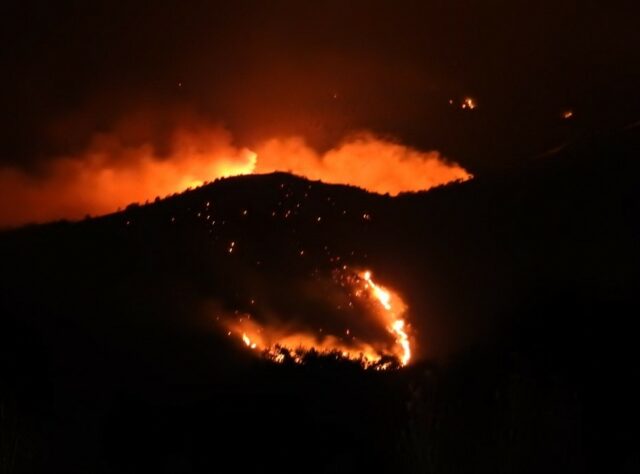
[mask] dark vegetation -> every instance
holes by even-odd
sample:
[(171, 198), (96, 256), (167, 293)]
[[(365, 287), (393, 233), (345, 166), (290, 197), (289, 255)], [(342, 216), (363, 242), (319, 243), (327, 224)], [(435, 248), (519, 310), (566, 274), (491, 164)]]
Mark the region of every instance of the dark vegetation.
[[(638, 127), (618, 135), (586, 139), (509, 171), (422, 193), (390, 198), (347, 187), (325, 185), (282, 174), (226, 179), (173, 197), (100, 218), (33, 226), (1, 234), (0, 367), (0, 472), (346, 472), (632, 472), (639, 468), (637, 339), (639, 246)], [(305, 288), (343, 264), (372, 268), (380, 281), (398, 290), (410, 305), (410, 320), (416, 333), (417, 361), (408, 368), (384, 373), (363, 370), (356, 364), (317, 355), (302, 364), (274, 364), (256, 357), (217, 325), (215, 316), (245, 310), (339, 330), (346, 322), (366, 333), (366, 324)]]

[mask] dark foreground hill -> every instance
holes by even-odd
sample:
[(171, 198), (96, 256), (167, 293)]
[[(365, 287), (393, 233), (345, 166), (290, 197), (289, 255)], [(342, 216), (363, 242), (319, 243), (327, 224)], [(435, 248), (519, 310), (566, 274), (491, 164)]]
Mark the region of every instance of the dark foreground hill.
[[(34, 226), (1, 234), (0, 404), (0, 472), (232, 472), (236, 471), (337, 472), (624, 472), (638, 467), (639, 415), (635, 320), (638, 313), (638, 128), (616, 136), (584, 140), (502, 174), (395, 198), (279, 174), (224, 179), (189, 192), (99, 218)], [(353, 363), (314, 359), (303, 365), (275, 365), (255, 357), (220, 329), (215, 316), (247, 311), (339, 330), (347, 322), (366, 332), (366, 324), (305, 291), (309, 282), (344, 264), (372, 269), (380, 282), (399, 291), (409, 304), (417, 351), (414, 364), (402, 370), (383, 373), (362, 370)]]

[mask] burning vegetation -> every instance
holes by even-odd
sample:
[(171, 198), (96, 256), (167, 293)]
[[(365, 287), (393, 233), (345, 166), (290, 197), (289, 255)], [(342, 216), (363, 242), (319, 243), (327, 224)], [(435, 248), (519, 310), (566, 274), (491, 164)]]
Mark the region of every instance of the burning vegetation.
[(357, 361), (365, 368), (384, 370), (407, 365), (411, 358), (411, 345), (405, 315), (408, 308), (398, 294), (374, 282), (370, 271), (355, 272), (345, 266), (334, 272), (334, 280), (349, 294), (349, 305), (362, 305), (374, 324), (384, 327), (388, 336), (385, 340), (365, 340), (352, 333), (351, 329), (346, 328), (343, 335), (326, 334), (321, 327), (315, 332), (293, 329), (271, 324), (260, 324), (248, 314), (241, 314), (238, 318), (227, 321), (228, 335), (238, 337), (248, 349), (258, 351), (265, 357), (277, 363), (288, 361), (303, 363), (308, 356), (316, 354)]

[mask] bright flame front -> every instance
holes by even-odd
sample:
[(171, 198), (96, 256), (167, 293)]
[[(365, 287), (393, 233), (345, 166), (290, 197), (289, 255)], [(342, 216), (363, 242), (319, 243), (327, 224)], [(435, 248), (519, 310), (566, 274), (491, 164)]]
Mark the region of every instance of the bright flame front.
[(396, 338), (396, 343), (401, 347), (402, 351), (400, 359), (402, 366), (407, 365), (411, 357), (411, 349), (408, 335), (405, 328), (405, 321), (400, 316), (391, 304), (391, 293), (387, 290), (373, 282), (370, 271), (365, 271), (361, 276), (367, 283), (373, 294), (377, 299), (382, 307), (387, 311), (390, 322), (388, 329)]
[(261, 324), (246, 313), (226, 323), (229, 335), (239, 337), (247, 348), (255, 350), (274, 362), (281, 363), (287, 360), (302, 364), (306, 357), (313, 353), (360, 362), (363, 367), (381, 370), (399, 366), (405, 366), (411, 361), (412, 351), (408, 325), (404, 317), (408, 308), (398, 294), (374, 282), (370, 271), (350, 272), (344, 268), (342, 276), (350, 295), (356, 299), (362, 299), (372, 324), (383, 326), (389, 336), (387, 340), (363, 340), (355, 337), (347, 327), (344, 333), (347, 337), (323, 333), (322, 329), (314, 330), (292, 330), (276, 324)]

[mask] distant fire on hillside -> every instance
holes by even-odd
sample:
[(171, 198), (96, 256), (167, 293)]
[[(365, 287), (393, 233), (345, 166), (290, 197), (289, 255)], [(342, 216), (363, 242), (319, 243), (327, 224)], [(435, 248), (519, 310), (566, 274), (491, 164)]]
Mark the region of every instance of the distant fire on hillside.
[(28, 172), (18, 168), (6, 167), (0, 169), (0, 226), (9, 226), (60, 219), (79, 219), (89, 215), (99, 215), (113, 212), (133, 202), (141, 203), (199, 186), (219, 178), (247, 174), (282, 171), (329, 183), (354, 185), (372, 192), (395, 195), (402, 192), (426, 190), (446, 183), (470, 179), (471, 175), (460, 166), (445, 159), (436, 151), (424, 152), (369, 133), (362, 133), (348, 137), (332, 149), (322, 153), (315, 150), (300, 137), (277, 137), (255, 144), (252, 149), (235, 146), (230, 132), (218, 127), (201, 127), (174, 130), (170, 135), (168, 150), (160, 151), (152, 143), (130, 144), (117, 133), (96, 134), (84, 152), (51, 160), (42, 168)]
[(366, 337), (362, 338), (347, 327), (342, 334), (325, 334), (322, 328), (315, 329), (296, 327), (288, 327), (274, 323), (259, 323), (249, 314), (241, 314), (234, 318), (225, 321), (228, 336), (234, 337), (247, 348), (277, 363), (288, 361), (296, 363), (304, 363), (311, 353), (359, 362), (365, 368), (384, 370), (391, 368), (405, 366), (411, 361), (412, 351), (409, 325), (406, 320), (407, 305), (397, 293), (374, 282), (370, 270), (357, 272), (344, 267), (334, 272), (334, 279), (349, 295), (351, 305), (356, 304), (366, 308), (365, 314), (369, 316), (372, 324), (382, 326), (386, 331), (387, 337), (379, 340), (371, 340)]

